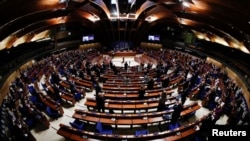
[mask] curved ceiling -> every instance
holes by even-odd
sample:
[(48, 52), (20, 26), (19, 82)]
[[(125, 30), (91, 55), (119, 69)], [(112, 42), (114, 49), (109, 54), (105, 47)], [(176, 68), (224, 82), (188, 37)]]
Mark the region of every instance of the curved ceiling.
[(127, 40), (141, 42), (145, 34), (156, 27), (173, 26), (184, 28), (194, 33), (198, 38), (213, 42), (217, 42), (226, 46), (239, 49), (248, 54), (250, 50), (250, 0), (161, 0), (24, 0), (0, 0), (0, 50), (13, 47), (26, 42), (34, 41), (49, 37), (52, 30), (63, 25), (73, 25), (77, 24), (93, 30), (101, 38), (100, 42), (120, 40)]

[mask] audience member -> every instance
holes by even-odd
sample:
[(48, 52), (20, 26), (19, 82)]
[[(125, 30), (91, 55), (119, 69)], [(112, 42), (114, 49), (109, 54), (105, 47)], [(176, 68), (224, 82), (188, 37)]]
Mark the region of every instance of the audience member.
[(159, 100), (157, 109), (158, 113), (159, 111), (163, 111), (166, 110), (166, 106), (165, 103), (167, 99), (166, 100), (167, 95), (165, 91), (163, 91)]
[(105, 101), (104, 97), (102, 93), (99, 93), (96, 98), (96, 104), (98, 112), (105, 112)]
[(154, 87), (154, 81), (152, 77), (148, 82), (147, 85), (148, 90), (152, 90)]
[(181, 101), (177, 101), (173, 108), (174, 110), (172, 114), (171, 124), (172, 123), (176, 123), (180, 117), (182, 109), (183, 109), (183, 105), (182, 105)]
[(144, 85), (143, 87), (142, 85), (138, 93), (139, 94), (139, 98), (140, 100), (144, 99), (145, 91)]
[[(202, 105), (211, 105), (210, 103), (216, 102), (215, 106), (216, 105), (220, 104), (220, 106), (215, 107), (209, 109), (214, 111), (202, 122), (202, 124), (199, 130), (204, 131), (212, 127), (223, 113), (226, 106), (232, 106), (232, 109), (229, 109), (228, 119), (227, 124), (234, 125), (241, 124), (245, 124), (249, 125), (250, 120), (250, 116), (249, 112), (244, 112), (245, 108), (242, 106), (243, 100), (242, 93), (238, 87), (229, 79), (228, 80), (226, 76), (221, 83), (223, 83), (228, 91), (223, 93), (222, 89), (213, 89), (209, 92), (210, 91), (205, 91), (204, 96), (200, 99), (204, 101), (202, 101)], [(196, 71), (191, 75), (192, 70), (186, 69), (184, 73), (185, 77), (185, 81), (183, 87), (181, 98), (174, 106), (172, 115), (171, 119), (171, 123), (176, 123), (180, 117), (182, 109), (189, 91), (196, 84), (197, 77), (199, 78), (200, 70)], [(83, 71), (79, 72), (79, 77), (84, 78), (86, 73), (86, 78), (91, 77), (92, 82), (94, 82), (94, 85), (96, 97), (96, 105), (98, 112), (105, 112), (105, 99), (102, 92), (102, 89), (98, 82), (94, 80), (95, 76), (98, 78), (100, 76), (99, 72), (106, 72), (98, 69), (98, 65), (94, 65), (95, 69), (91, 68), (91, 65), (89, 61), (87, 61), (86, 66)], [(8, 95), (8, 101), (5, 105), (11, 109), (15, 109), (15, 101), (24, 97), (14, 97), (19, 88), (24, 88), (23, 84), (18, 85), (14, 84), (10, 86), (10, 92)], [(52, 96), (55, 100), (60, 99), (60, 93), (59, 89), (58, 84), (61, 80), (60, 76), (64, 78), (56, 72), (52, 71), (50, 83), (52, 84), (53, 91)], [(213, 84), (214, 80), (219, 80), (221, 76), (219, 75), (215, 66), (211, 65), (211, 71), (202, 71), (211, 75), (211, 80), (209, 76), (209, 80), (205, 79), (209, 86)], [(147, 68), (147, 72), (145, 74), (145, 84), (148, 84), (147, 87), (150, 91), (154, 88), (154, 80), (149, 73), (149, 70), (152, 66), (152, 64), (148, 64)], [(157, 109), (157, 111), (162, 111), (167, 109), (165, 103), (167, 99), (165, 90), (161, 95)], [(7, 113), (11, 119), (15, 121), (19, 118), (16, 114), (17, 113), (15, 110)], [(81, 63), (76, 65), (71, 65), (70, 75), (75, 75), (76, 68), (80, 69)], [(145, 93), (145, 89), (142, 85), (138, 93), (138, 98), (143, 100)], [(182, 63), (178, 57), (177, 58), (178, 54), (173, 53), (169, 60), (176, 60), (172, 62)], [(114, 74), (120, 74), (118, 69), (112, 63), (110, 60), (110, 67), (114, 72)], [(190, 66), (197, 66), (199, 65), (198, 61), (193, 61), (188, 58), (183, 62), (187, 63), (191, 61), (193, 65), (190, 64)], [(80, 90), (72, 84), (69, 89), (73, 93)], [(19, 128), (23, 131), (23, 126), (19, 123), (15, 123), (18, 127), (12, 131), (20, 131)], [(167, 87), (168, 81), (170, 80), (162, 80), (163, 87)], [(174, 73), (178, 74), (182, 69), (179, 65)], [(166, 75), (168, 71), (172, 65), (170, 61), (168, 66), (165, 72)], [(27, 70), (27, 74), (21, 74), (23, 79), (28, 76), (28, 72), (32, 70)], [(31, 94), (39, 97), (39, 94), (32, 91)], [(140, 71), (142, 71), (144, 67), (144, 64), (141, 64)], [(220, 83), (216, 81), (214, 86), (219, 86)], [(23, 105), (28, 102), (21, 99)], [(221, 105), (221, 100), (223, 104), (225, 101), (225, 107), (221, 106)], [(190, 73), (191, 77), (192, 78), (188, 79), (188, 74)], [(217, 98), (221, 97), (221, 92), (225, 98)], [(109, 113), (114, 113), (114, 111), (110, 109)], [(17, 137), (22, 137), (22, 135), (17, 134)], [(206, 86), (201, 87), (202, 90), (206, 88)], [(21, 91), (20, 93), (24, 94), (25, 91)], [(161, 71), (161, 67), (159, 65), (159, 71)], [(129, 66), (124, 65), (125, 69)], [(18, 84), (20, 80), (16, 80)], [(24, 81), (26, 84), (27, 86), (27, 81)], [(63, 64), (67, 64), (65, 61)], [(67, 75), (65, 79), (68, 79)], [(39, 120), (42, 117), (38, 117)], [(242, 120), (240, 123), (238, 120)], [(71, 56), (75, 55), (69, 54)], [(78, 56), (74, 58), (79, 58)], [(67, 61), (69, 59), (64, 59)], [(206, 64), (208, 67), (210, 65)], [(3, 124), (7, 124), (7, 122)], [(148, 74), (150, 77), (149, 79)]]
[(170, 79), (168, 78), (170, 77), (164, 77), (162, 80), (162, 87), (164, 88), (168, 87)]
[(127, 70), (128, 68), (128, 64), (126, 60), (124, 64), (124, 69)]
[(94, 83), (95, 93), (96, 96), (98, 96), (98, 95), (102, 90), (102, 89), (99, 83)]

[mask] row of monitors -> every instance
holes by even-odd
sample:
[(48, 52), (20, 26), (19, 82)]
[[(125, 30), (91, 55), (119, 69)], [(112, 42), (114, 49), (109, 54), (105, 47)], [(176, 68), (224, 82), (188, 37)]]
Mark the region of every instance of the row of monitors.
[[(87, 42), (94, 41), (95, 38), (93, 34), (89, 34), (91, 35), (86, 35), (82, 36), (82, 42)], [(148, 35), (148, 41), (160, 41), (160, 35)]]

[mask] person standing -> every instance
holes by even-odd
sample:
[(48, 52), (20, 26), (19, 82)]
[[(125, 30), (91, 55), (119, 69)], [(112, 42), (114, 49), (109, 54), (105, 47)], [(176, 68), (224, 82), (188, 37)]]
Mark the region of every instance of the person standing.
[(96, 104), (98, 112), (105, 112), (105, 101), (104, 97), (102, 93), (99, 93), (96, 98)]
[(161, 98), (160, 98), (158, 103), (157, 112), (163, 111), (167, 109), (165, 103), (167, 99), (167, 97), (166, 99), (167, 95), (165, 91), (163, 91), (161, 95)]
[(128, 69), (128, 65), (127, 60), (124, 64), (124, 69), (127, 70)]
[(97, 82), (95, 83), (94, 84), (95, 92), (96, 98), (98, 95), (102, 90), (102, 89), (99, 83)]
[(139, 100), (140, 100), (144, 99), (145, 91), (145, 89), (143, 85), (142, 85), (138, 93), (139, 93), (139, 98), (138, 96)]
[(148, 82), (147, 86), (148, 90), (152, 90), (154, 87), (154, 81), (152, 77)]
[(177, 101), (173, 108), (174, 110), (172, 114), (172, 118), (170, 122), (172, 123), (176, 123), (180, 117), (181, 115), (181, 111), (183, 110), (183, 106), (181, 101)]

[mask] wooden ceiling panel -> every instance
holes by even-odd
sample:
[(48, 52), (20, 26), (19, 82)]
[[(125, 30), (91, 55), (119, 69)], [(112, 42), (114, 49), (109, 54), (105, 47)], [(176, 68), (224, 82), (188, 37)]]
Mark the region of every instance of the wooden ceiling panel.
[[(249, 36), (250, 32), (250, 1), (246, 0), (181, 0), (183, 1), (175, 0), (135, 0), (133, 4), (128, 1), (118, 1), (118, 3), (113, 5), (117, 6), (117, 9), (120, 9), (123, 15), (136, 14), (132, 22), (133, 22), (129, 28), (139, 30), (134, 33), (139, 33), (146, 28), (152, 28), (163, 23), (171, 23), (182, 24), (187, 27), (192, 29), (196, 29), (204, 27), (212, 27), (207, 29), (215, 35), (220, 34), (219, 36), (232, 37), (240, 42), (243, 42), (246, 50), (250, 50)], [(10, 39), (10, 36), (17, 37), (24, 36), (30, 32), (38, 31), (42, 32), (41, 28), (45, 30), (49, 29), (42, 27), (53, 27), (52, 25), (58, 26), (61, 23), (54, 19), (59, 19), (66, 24), (69, 23), (80, 22), (85, 26), (98, 27), (99, 33), (113, 34), (113, 37), (120, 28), (123, 32), (127, 27), (112, 27), (112, 22), (119, 22), (120, 17), (115, 17), (116, 19), (109, 20), (111, 13), (111, 0), (94, 0), (90, 1), (86, 0), (69, 0), (63, 3), (59, 3), (59, 0), (7, 0), (0, 3), (0, 12), (7, 14), (0, 14), (0, 42), (2, 46), (5, 39)], [(156, 15), (156, 21), (151, 23), (144, 21), (147, 17), (152, 15)], [(13, 43), (13, 37), (6, 47), (6, 48), (11, 47), (11, 43)], [(182, 19), (182, 23), (179, 19)]]

